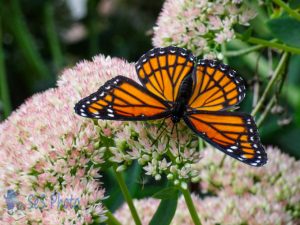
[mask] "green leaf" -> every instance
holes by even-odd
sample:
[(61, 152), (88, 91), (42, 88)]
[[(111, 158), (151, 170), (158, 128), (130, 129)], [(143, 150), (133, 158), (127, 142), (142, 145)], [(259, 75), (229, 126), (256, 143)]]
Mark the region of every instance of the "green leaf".
[(138, 161), (134, 161), (133, 164), (128, 169), (125, 174), (125, 178), (126, 184), (133, 198), (135, 198), (135, 195), (138, 190), (139, 184), (140, 186), (139, 179), (139, 178), (141, 175), (142, 170), (140, 165), (136, 162)]
[(178, 196), (178, 189), (175, 187), (168, 187), (166, 188), (165, 188), (156, 193), (152, 196), (153, 198), (162, 199), (168, 199), (177, 198)]
[(250, 28), (248, 29), (244, 32), (242, 34), (242, 39), (243, 41), (247, 41), (249, 38), (249, 36), (250, 38), (253, 32), (253, 28)]
[(173, 218), (176, 211), (178, 198), (178, 193), (176, 199), (161, 200), (160, 204), (158, 208), (150, 222), (149, 225), (169, 225), (171, 222)]
[(274, 37), (287, 44), (291, 46), (298, 47), (300, 47), (300, 40), (299, 36), (300, 32), (300, 22), (296, 19), (289, 17), (283, 17), (279, 18), (273, 19), (267, 22), (267, 25), (269, 28)]

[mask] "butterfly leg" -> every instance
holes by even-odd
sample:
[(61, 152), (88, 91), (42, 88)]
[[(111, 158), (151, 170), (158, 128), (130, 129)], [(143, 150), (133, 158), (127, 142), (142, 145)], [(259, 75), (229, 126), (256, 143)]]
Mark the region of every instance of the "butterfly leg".
[(179, 134), (178, 127), (178, 123), (175, 124), (176, 128), (175, 126), (176, 132), (176, 138), (178, 146), (178, 157), (182, 156), (180, 154), (180, 147)]
[[(152, 144), (151, 147), (155, 145), (153, 144), (156, 144), (158, 140), (162, 135), (167, 128), (169, 126), (165, 126), (163, 129), (156, 138)], [(165, 117), (162, 122), (159, 126), (158, 130), (156, 131), (159, 132), (161, 130), (165, 122), (165, 120), (169, 117)]]

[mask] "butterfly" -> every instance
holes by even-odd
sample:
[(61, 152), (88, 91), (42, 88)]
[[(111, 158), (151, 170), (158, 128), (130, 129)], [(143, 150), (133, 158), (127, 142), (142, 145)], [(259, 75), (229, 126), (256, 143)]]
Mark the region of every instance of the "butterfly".
[(173, 46), (162, 48), (155, 48), (142, 55), (135, 65), (140, 84), (124, 76), (119, 75), (108, 81), (94, 93), (78, 102), (75, 106), (75, 112), (81, 116), (96, 119), (131, 121), (141, 121), (168, 118), (176, 125), (182, 118), (188, 127), (207, 142), (228, 155), (242, 162), (252, 166), (263, 166), (267, 161), (267, 155), (260, 141), (258, 130), (253, 118), (249, 114), (227, 111), (232, 109), (244, 99), (246, 90), (243, 79), (237, 75), (236, 71), (217, 61), (205, 59), (197, 60), (189, 50)]

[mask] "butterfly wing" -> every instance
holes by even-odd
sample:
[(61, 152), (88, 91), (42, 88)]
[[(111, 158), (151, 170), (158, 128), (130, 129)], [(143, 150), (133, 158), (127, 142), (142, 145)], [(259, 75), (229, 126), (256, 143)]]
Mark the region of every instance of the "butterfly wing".
[(162, 118), (168, 116), (170, 112), (168, 104), (163, 101), (140, 85), (134, 81), (124, 76), (118, 76), (106, 82), (98, 91), (87, 97), (79, 101), (75, 106), (75, 112), (81, 116), (98, 119), (115, 120), (124, 120), (128, 121), (137, 120), (149, 120)]
[(192, 76), (193, 78), (193, 89), (191, 97), (188, 103), (189, 108), (193, 109), (209, 111), (214, 111), (225, 110), (232, 107), (237, 104), (241, 102), (245, 96), (245, 86), (242, 78), (236, 75), (236, 72), (225, 65), (214, 60), (200, 60), (197, 64)]
[(260, 141), (257, 128), (253, 119), (250, 115), (234, 112), (229, 112), (221, 111), (217, 112), (207, 111), (196, 111), (194, 112), (188, 112), (184, 117), (186, 124), (197, 134), (209, 143), (220, 150), (234, 158), (239, 160), (249, 165), (256, 166), (263, 166), (267, 161), (267, 155)]
[(144, 87), (152, 93), (164, 100), (169, 102), (173, 102), (176, 100), (181, 82), (187, 75), (191, 74), (194, 67), (194, 57), (191, 52), (185, 49), (171, 46), (164, 48), (155, 48), (151, 50), (145, 54), (137, 61), (136, 66), (136, 70), (139, 78)]

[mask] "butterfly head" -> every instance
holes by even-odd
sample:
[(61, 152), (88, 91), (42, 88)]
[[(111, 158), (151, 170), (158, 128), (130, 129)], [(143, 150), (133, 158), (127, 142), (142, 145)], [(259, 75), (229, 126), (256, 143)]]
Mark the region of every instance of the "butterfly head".
[(181, 117), (177, 115), (173, 115), (172, 114), (171, 119), (173, 123), (178, 123), (181, 119)]

